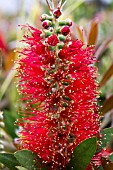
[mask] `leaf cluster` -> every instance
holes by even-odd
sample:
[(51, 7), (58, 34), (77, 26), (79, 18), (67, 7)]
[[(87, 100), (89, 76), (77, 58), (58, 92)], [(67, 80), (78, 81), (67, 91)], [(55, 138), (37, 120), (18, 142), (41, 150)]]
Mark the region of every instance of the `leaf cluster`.
[[(0, 153), (0, 162), (10, 169), (11, 170), (41, 170), (47, 170), (49, 169), (49, 165), (43, 163), (43, 161), (39, 158), (35, 154), (28, 150), (21, 150), (14, 153), (15, 154), (7, 153)], [(72, 170), (70, 169), (79, 170), (86, 170), (86, 169), (92, 158), (96, 152), (97, 148), (97, 144), (98, 138), (94, 137), (87, 139), (80, 143), (75, 149), (73, 153), (70, 161), (68, 165), (66, 170)], [(104, 147), (105, 149), (108, 144), (108, 142), (112, 140), (113, 132), (113, 128), (109, 128), (101, 131), (101, 133), (102, 137), (100, 146), (99, 146), (98, 150), (102, 150)], [(103, 166), (99, 167), (99, 170), (110, 170), (109, 167), (112, 168), (113, 168), (113, 156), (112, 153), (109, 157), (109, 160), (107, 160), (104, 158), (103, 157), (101, 161)], [(96, 169), (96, 167), (92, 167), (94, 168)], [(108, 163), (109, 162), (109, 165)]]

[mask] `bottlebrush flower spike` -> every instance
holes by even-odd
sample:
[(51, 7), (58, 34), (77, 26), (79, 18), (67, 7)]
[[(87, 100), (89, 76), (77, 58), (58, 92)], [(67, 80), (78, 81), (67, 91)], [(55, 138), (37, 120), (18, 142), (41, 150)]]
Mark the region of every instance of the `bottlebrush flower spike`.
[[(25, 148), (30, 150), (38, 155), (45, 163), (49, 164), (51, 170), (65, 170), (68, 163), (75, 148), (79, 143), (88, 138), (98, 135), (99, 131), (99, 116), (97, 112), (97, 103), (96, 99), (98, 94), (97, 90), (96, 75), (96, 70), (93, 66), (95, 60), (93, 56), (94, 51), (92, 46), (86, 48), (81, 41), (77, 40), (73, 41), (68, 30), (67, 36), (65, 33), (65, 41), (58, 38), (62, 35), (63, 37), (62, 32), (56, 32), (59, 20), (52, 13), (51, 17), (53, 18), (51, 22), (55, 23), (47, 29), (39, 30), (28, 25), (26, 27), (28, 31), (28, 35), (25, 35), (23, 40), (27, 45), (20, 54), (18, 73), (19, 78), (20, 76), (19, 87), (19, 91), (22, 95), (22, 100), (25, 106), (21, 108), (23, 118), (19, 120), (18, 124), (22, 127), (22, 131), (20, 133), (21, 144), (21, 148)], [(57, 48), (63, 43), (62, 49)], [(60, 26), (61, 31), (63, 26)], [(65, 22), (62, 23), (68, 23), (67, 21)]]

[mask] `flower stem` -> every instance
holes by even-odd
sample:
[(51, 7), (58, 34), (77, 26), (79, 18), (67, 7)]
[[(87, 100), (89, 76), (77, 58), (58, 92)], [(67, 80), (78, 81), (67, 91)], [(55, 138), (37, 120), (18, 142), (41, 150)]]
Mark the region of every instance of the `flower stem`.
[(49, 3), (48, 0), (46, 0), (46, 2), (50, 11), (52, 12), (53, 11), (52, 8), (51, 8)]

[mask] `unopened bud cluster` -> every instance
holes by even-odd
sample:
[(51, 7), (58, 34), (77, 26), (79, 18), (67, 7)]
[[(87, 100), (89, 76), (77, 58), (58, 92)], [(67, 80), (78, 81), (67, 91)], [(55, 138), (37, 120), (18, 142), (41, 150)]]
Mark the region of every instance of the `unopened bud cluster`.
[[(64, 43), (67, 39), (68, 34), (69, 36), (70, 30), (70, 26), (72, 26), (72, 22), (69, 20), (59, 21), (59, 18), (61, 15), (62, 14), (60, 9), (59, 8), (55, 10), (54, 10), (51, 16), (47, 15), (48, 14), (43, 14), (40, 18), (40, 19), (42, 23), (43, 28), (44, 28), (43, 30), (42, 37), (47, 39), (47, 43), (51, 46), (56, 46), (59, 48), (57, 49), (62, 49), (64, 45)], [(53, 49), (55, 48), (50, 48)]]

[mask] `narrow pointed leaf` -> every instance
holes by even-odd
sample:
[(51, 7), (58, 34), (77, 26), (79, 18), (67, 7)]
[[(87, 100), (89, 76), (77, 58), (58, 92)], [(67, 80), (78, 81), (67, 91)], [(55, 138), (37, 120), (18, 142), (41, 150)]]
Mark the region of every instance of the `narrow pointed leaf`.
[(77, 170), (86, 170), (86, 168), (90, 162), (96, 151), (97, 141), (95, 137), (91, 138), (90, 138), (86, 140), (85, 140), (76, 147), (72, 156), (71, 160), (69, 164), (69, 168), (70, 167)]
[(106, 82), (110, 79), (113, 74), (113, 63), (105, 73), (101, 81), (100, 82), (100, 86), (101, 88), (104, 84), (105, 85)]
[(55, 10), (56, 9), (60, 1), (61, 0), (52, 0), (52, 1), (54, 5)]
[(98, 37), (98, 21), (96, 17), (95, 20), (94, 18), (90, 24), (90, 28), (88, 36), (88, 45), (95, 45)]
[(62, 0), (62, 4), (66, 2), (66, 0)]
[(30, 170), (36, 170), (37, 168), (37, 170), (41, 168), (41, 170), (46, 170), (49, 168), (43, 164), (42, 163), (41, 159), (36, 156), (35, 154), (28, 150), (23, 150), (15, 152), (15, 154), (14, 154), (16, 158), (22, 166)]
[(84, 29), (77, 25), (76, 24), (77, 36), (78, 34), (78, 39), (82, 40), (82, 42), (85, 42), (85, 33)]
[[(7, 111), (4, 111), (3, 116), (4, 114), (4, 118), (5, 128), (6, 132), (13, 138), (17, 137), (17, 136), (15, 132), (15, 127), (14, 122), (16, 121), (16, 117), (12, 116), (14, 115)], [(16, 114), (15, 113), (15, 115), (16, 115)]]
[(107, 128), (103, 130), (99, 133), (103, 135), (101, 141), (101, 145), (98, 147), (101, 149), (105, 148), (109, 142), (113, 139), (113, 128)]
[(17, 170), (16, 166), (20, 165), (19, 164), (19, 163), (16, 159), (13, 154), (5, 153), (0, 153), (0, 163), (2, 163), (7, 167), (12, 170)]
[(99, 59), (101, 55), (107, 48), (110, 43), (113, 39), (113, 38), (112, 38), (105, 40), (98, 48), (96, 51), (94, 56), (98, 59)]
[(112, 113), (106, 115), (106, 116), (102, 121), (101, 127), (99, 128), (103, 129), (111, 122), (111, 118), (110, 114)]
[(113, 170), (113, 163), (108, 160), (104, 158), (101, 159), (103, 169), (106, 170)]
[(61, 2), (62, 6), (66, 1), (67, 0), (62, 0), (62, 4)]
[(104, 102), (102, 107), (101, 110), (102, 114), (104, 114), (111, 110), (112, 108), (113, 110), (113, 95), (111, 96)]

